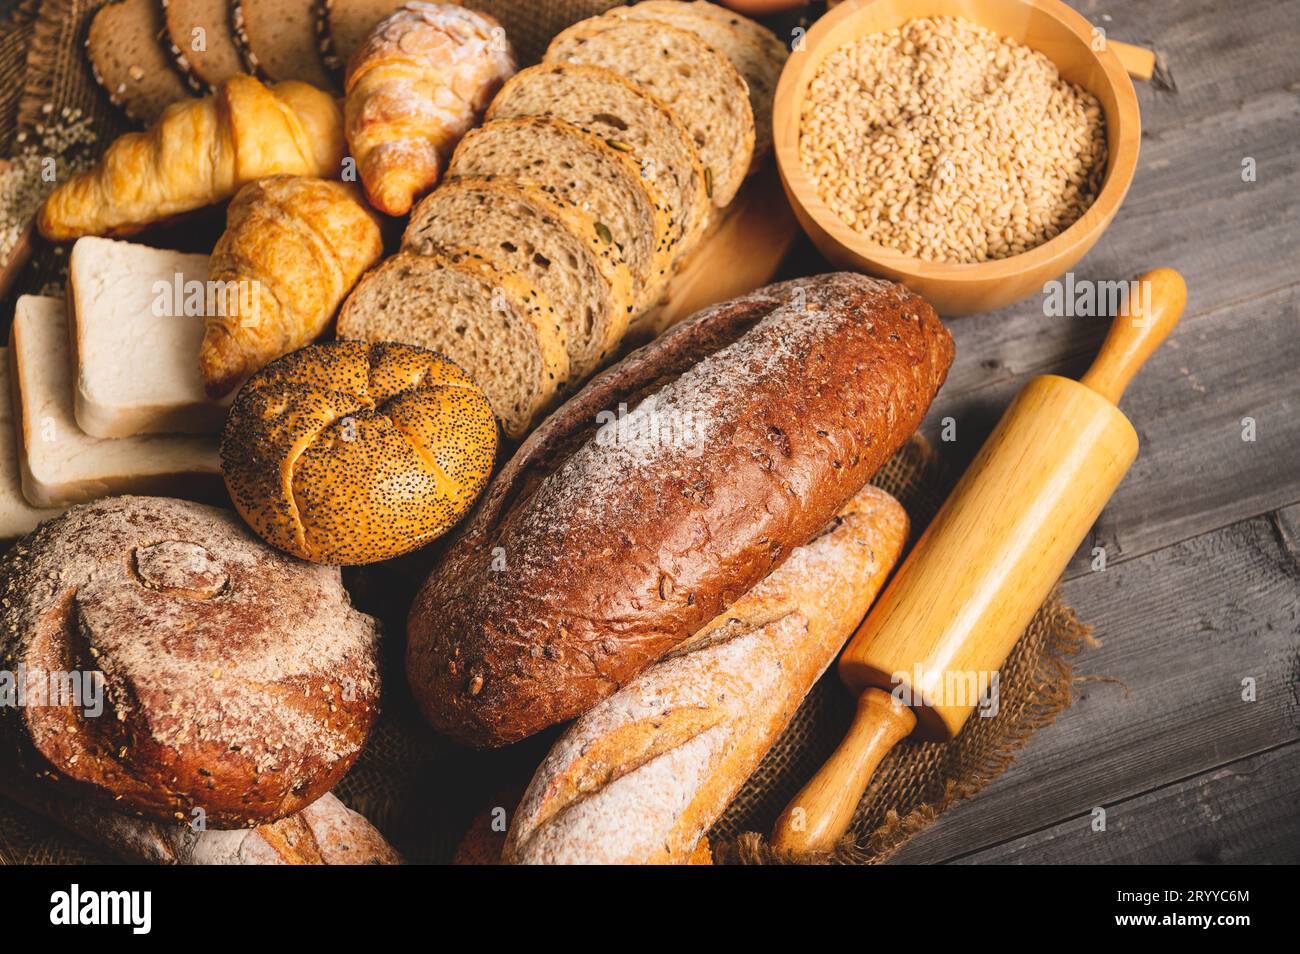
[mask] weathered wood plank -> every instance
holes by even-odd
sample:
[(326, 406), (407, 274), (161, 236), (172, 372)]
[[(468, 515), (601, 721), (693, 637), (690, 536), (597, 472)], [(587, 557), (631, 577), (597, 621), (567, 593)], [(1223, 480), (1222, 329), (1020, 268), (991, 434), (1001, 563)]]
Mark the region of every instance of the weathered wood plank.
[[(1086, 651), (1076, 659), (1076, 702), (1054, 724), (1035, 734), (1013, 767), (981, 794), (949, 811), (898, 855), (902, 862), (937, 862), (1012, 839), (1223, 764), (1300, 739), (1300, 707), (1295, 692), (1300, 673), (1300, 506), (1216, 531), (1067, 583), (1063, 593), (1103, 643), (1099, 649)], [(1243, 701), (1243, 679), (1255, 679), (1256, 702)]]
[(1292, 744), (1231, 763), (1116, 804), (1105, 805), (1105, 831), (1094, 831), (1092, 813), (1064, 821), (1050, 828), (958, 859), (958, 864), (1252, 864), (1269, 863), (1292, 864), (1300, 862), (1300, 744)]
[[(1087, 571), (1093, 546), (1104, 546), (1108, 562), (1131, 558), (1231, 523), (1300, 501), (1300, 295), (1298, 285), (1227, 310), (1188, 318), (1139, 375), (1121, 404), (1143, 441), (1139, 457), (1069, 570), (1074, 575)], [(965, 393), (944, 388), (923, 429), (932, 440), (941, 440), (944, 417), (956, 420), (956, 442), (939, 444), (959, 468), (975, 453), (1023, 381), (1019, 378)], [(1087, 366), (1087, 359), (1065, 363), (1060, 372), (1076, 377)], [(1254, 420), (1254, 441), (1243, 440), (1246, 418)], [(954, 329), (960, 344), (963, 328)]]

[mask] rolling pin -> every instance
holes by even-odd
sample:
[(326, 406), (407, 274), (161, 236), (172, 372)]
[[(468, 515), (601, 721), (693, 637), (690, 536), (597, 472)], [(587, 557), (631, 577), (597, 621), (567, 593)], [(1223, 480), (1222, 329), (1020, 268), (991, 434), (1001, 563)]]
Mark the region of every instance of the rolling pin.
[(1048, 595), (1136, 457), (1139, 438), (1116, 404), (1131, 378), (1176, 325), (1186, 302), (1186, 285), (1179, 272), (1162, 268), (1144, 274), (1115, 320), (1093, 364), (1080, 381), (1053, 375), (1035, 377), (1022, 389), (842, 654), (837, 669), (844, 684), (859, 698), (854, 720), (839, 747), (778, 818), (771, 842), (781, 851), (829, 851), (844, 835), (876, 767), (897, 742), (911, 734), (924, 741), (947, 741), (955, 737), (980, 702), (974, 687), (988, 685)]

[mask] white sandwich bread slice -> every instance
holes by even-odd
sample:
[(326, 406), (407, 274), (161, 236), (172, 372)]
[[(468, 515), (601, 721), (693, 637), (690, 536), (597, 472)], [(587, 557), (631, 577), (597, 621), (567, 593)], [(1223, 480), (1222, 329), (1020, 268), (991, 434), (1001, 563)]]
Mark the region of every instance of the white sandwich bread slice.
[[(76, 422), (87, 435), (104, 438), (128, 437), (148, 433), (218, 433), (224, 421), (225, 407), (206, 396), (197, 360), (204, 332), (204, 314), (187, 313), (225, 305), (207, 292), (208, 256), (152, 248), (134, 243), (87, 236), (77, 241), (70, 255), (68, 285), (73, 357), (76, 368), (74, 401)], [(238, 307), (238, 292), (233, 297), (230, 307)]]
[(42, 521), (58, 514), (60, 510), (33, 507), (24, 497), (21, 484), (13, 410), (13, 398), (11, 392), (8, 348), (0, 348), (0, 540), (10, 540), (26, 535)]
[(73, 380), (65, 302), (61, 299), (39, 296), (23, 296), (18, 300), (11, 330), (9, 352), (11, 383), (15, 391), (14, 418), (23, 494), (36, 507), (63, 507), (113, 494), (151, 494), (216, 497), (222, 488), (217, 439), (210, 436), (151, 435), (107, 440), (86, 435), (77, 425), (74, 413)]

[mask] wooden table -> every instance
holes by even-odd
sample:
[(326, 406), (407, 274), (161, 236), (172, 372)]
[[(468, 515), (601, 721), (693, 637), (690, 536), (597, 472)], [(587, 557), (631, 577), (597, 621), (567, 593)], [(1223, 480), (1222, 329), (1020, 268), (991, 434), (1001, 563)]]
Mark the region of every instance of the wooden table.
[[(1071, 2), (1113, 38), (1150, 45), (1165, 54), (1177, 91), (1138, 84), (1144, 129), (1138, 175), (1114, 224), (1076, 270), (1077, 279), (1118, 280), (1162, 264), (1184, 273), (1191, 295), (1181, 326), (1142, 372), (1121, 404), (1143, 441), (1141, 455), (1069, 571), (1063, 591), (1102, 644), (1076, 657), (1076, 702), (1052, 725), (1036, 734), (1009, 770), (982, 794), (949, 812), (901, 852), (898, 862), (1196, 863), (1300, 861), (1300, 268), (1300, 8), (1294, 0), (1167, 0), (1129, 3)], [(936, 440), (942, 417), (956, 418), (958, 441), (946, 446), (956, 459), (972, 455), (1015, 391), (1034, 373), (1080, 374), (1105, 333), (1102, 319), (1045, 317), (1037, 297), (1000, 312), (952, 320), (958, 360), (925, 429)], [(1089, 566), (1093, 546), (1105, 547), (1107, 567), (1098, 573)], [(1093, 831), (1093, 811), (1106, 809), (1106, 831)], [(1256, 181), (1242, 181), (1246, 160), (1254, 160)], [(1254, 680), (1255, 701), (1242, 701), (1246, 680)], [(1242, 439), (1252, 419), (1255, 440)]]
[[(1076, 702), (1054, 724), (1035, 735), (1007, 772), (980, 795), (950, 811), (903, 850), (898, 862), (1300, 862), (1300, 269), (1300, 24), (1296, 0), (1150, 0), (1140, 3), (1073, 1), (1077, 8), (1114, 38), (1153, 46), (1164, 54), (1177, 85), (1176, 92), (1138, 84), (1145, 132), (1137, 178), (1114, 225), (1076, 270), (1078, 279), (1117, 280), (1161, 264), (1181, 269), (1192, 290), (1183, 324), (1137, 379), (1122, 404), (1141, 434), (1142, 454), (1067, 576), (1063, 592), (1102, 643), (1076, 658)], [(944, 416), (957, 420), (957, 441), (943, 446), (956, 462), (971, 457), (1004, 407), (1028, 376), (1045, 372), (1080, 374), (1105, 334), (1104, 320), (1045, 317), (1037, 297), (999, 312), (953, 320), (958, 360), (925, 429), (935, 441)], [(1088, 559), (1095, 546), (1106, 548), (1106, 569), (1093, 572)], [(1106, 809), (1106, 831), (1093, 831), (1094, 808)], [(1256, 181), (1242, 181), (1245, 160), (1254, 160)], [(1244, 681), (1254, 680), (1255, 701), (1243, 701)], [(1255, 440), (1242, 440), (1247, 418), (1253, 421)]]

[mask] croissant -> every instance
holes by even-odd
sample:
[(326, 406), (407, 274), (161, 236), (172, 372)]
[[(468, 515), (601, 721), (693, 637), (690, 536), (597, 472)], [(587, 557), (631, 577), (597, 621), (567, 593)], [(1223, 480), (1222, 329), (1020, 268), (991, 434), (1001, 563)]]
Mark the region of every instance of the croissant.
[(514, 55), (500, 25), (490, 16), (447, 3), (410, 2), (377, 25), (350, 60), (345, 83), (346, 138), (370, 203), (384, 213), (395, 216), (407, 214), (415, 200), (433, 188), (449, 155), (463, 135), (478, 122), (495, 92), (516, 70)]
[(329, 95), (306, 84), (289, 81), (270, 87), (245, 74), (231, 77), (207, 98), (181, 101), (167, 108), (156, 124), (144, 133), (126, 133), (113, 143), (95, 167), (77, 175), (53, 191), (40, 210), (37, 227), (46, 238), (60, 242), (88, 235), (129, 235), (151, 224), (228, 199), (244, 184), (272, 174), (338, 175), (343, 157), (342, 115), (337, 102)]
[(237, 293), (225, 295), (224, 307), (205, 317), (206, 329), (200, 352), (200, 371), (210, 397), (220, 398), (275, 358), (310, 343), (325, 330), (341, 302), (362, 275), (383, 253), (383, 243), (377, 216), (367, 207), (357, 186), (316, 178), (277, 175), (251, 183), (239, 191), (227, 210), (227, 226), (209, 261), (209, 279)]

